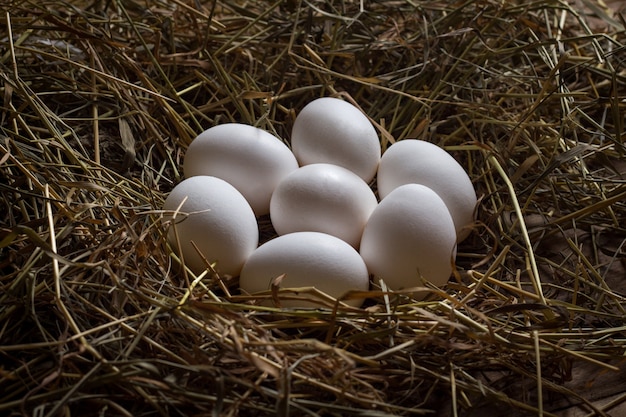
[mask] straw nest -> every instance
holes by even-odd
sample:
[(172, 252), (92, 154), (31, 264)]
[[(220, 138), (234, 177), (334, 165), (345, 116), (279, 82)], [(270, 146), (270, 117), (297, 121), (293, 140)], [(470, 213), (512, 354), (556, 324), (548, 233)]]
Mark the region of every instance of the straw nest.
[[(555, 415), (567, 403), (593, 415), (606, 415), (570, 382), (580, 367), (593, 368), (595, 375), (618, 372), (625, 350), (626, 171), (624, 141), (626, 22), (599, 3), (594, 2), (470, 0), (458, 3), (430, 1), (245, 1), (203, 2), (180, 0), (66, 2), (62, 0), (14, 1), (2, 7), (0, 42), (0, 192), (0, 412), (4, 415), (118, 415), (122, 416), (259, 415), (497, 415)], [(299, 311), (265, 307), (238, 292), (236, 278), (184, 273), (164, 238), (160, 209), (166, 195), (181, 178), (181, 163), (187, 146), (199, 131), (231, 120), (258, 126), (288, 141), (294, 117), (306, 103), (319, 96), (338, 96), (357, 104), (378, 128), (383, 148), (400, 138), (423, 138), (446, 148), (466, 168), (481, 199), (472, 236), (460, 245), (455, 274), (445, 289), (433, 289), (425, 301), (377, 290), (347, 296), (368, 298), (362, 309), (348, 308), (329, 301), (326, 308)], [(267, 219), (260, 219), (265, 240), (273, 234)]]

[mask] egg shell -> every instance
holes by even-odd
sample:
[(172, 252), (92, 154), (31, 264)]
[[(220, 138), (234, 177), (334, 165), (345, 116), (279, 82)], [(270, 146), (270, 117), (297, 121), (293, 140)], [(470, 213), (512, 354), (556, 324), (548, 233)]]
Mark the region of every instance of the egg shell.
[(383, 279), (388, 288), (396, 290), (424, 285), (420, 276), (438, 287), (444, 285), (452, 273), (452, 261), (456, 248), (456, 234), (453, 221), (443, 200), (430, 188), (417, 184), (406, 184), (395, 189), (381, 202), (371, 215), (363, 233), (360, 248), (360, 253), (366, 264), (370, 273), (378, 279)]
[[(168, 233), (168, 239), (171, 245), (182, 253), (185, 263), (197, 275), (206, 269), (205, 263), (198, 254), (192, 243), (193, 242), (209, 262), (217, 262), (216, 269), (220, 274), (237, 276), (247, 259), (258, 246), (259, 234), (256, 218), (248, 202), (232, 185), (221, 179), (209, 176), (194, 176), (177, 184), (166, 199), (163, 208), (169, 212), (164, 215), (165, 221), (171, 221)], [(176, 235), (178, 235), (180, 246), (178, 248)]]
[(298, 168), (298, 162), (289, 148), (279, 139), (268, 132), (250, 125), (235, 123), (228, 123), (209, 128), (196, 137), (189, 146), (184, 158), (183, 171), (186, 177), (200, 175), (215, 176), (228, 182), (243, 194), (257, 216), (268, 214), (271, 195), (274, 189), (283, 178), (292, 171)]
[(424, 185), (435, 191), (444, 201), (454, 221), (457, 234), (457, 241), (460, 242), (468, 236), (474, 220), (474, 212), (477, 201), (475, 190), (468, 175), (461, 165), (446, 151), (433, 143), (414, 139), (406, 139), (392, 144), (384, 153), (379, 164), (377, 180), (378, 193), (381, 199), (385, 199), (388, 194), (398, 187), (404, 184), (415, 183)]
[(303, 108), (294, 121), (291, 138), (292, 150), (301, 166), (316, 163), (329, 163), (341, 166), (355, 173), (368, 183), (372, 180), (375, 175), (381, 154), (381, 148), (377, 132), (366, 116), (357, 108), (351, 104), (337, 98), (323, 97), (310, 102)]
[(270, 213), (272, 224), (279, 235), (302, 231), (314, 231), (326, 233), (341, 239), (358, 249), (364, 227), (371, 213), (377, 205), (377, 199), (370, 187), (358, 176), (352, 172), (336, 165), (319, 163), (304, 166), (292, 172), (280, 182), (273, 194), (270, 204)]
[[(243, 291), (251, 294), (270, 290), (272, 281), (277, 277), (285, 274), (280, 286), (284, 288), (314, 287), (323, 292), (336, 298), (340, 297), (350, 290), (369, 290), (369, 276), (365, 264), (357, 251), (345, 242), (335, 237), (319, 232), (297, 232), (277, 237), (263, 244), (250, 256), (241, 273), (240, 286)], [(281, 301), (281, 307), (320, 307), (315, 302), (285, 299)], [(363, 300), (356, 299), (344, 301), (350, 305), (359, 307)]]

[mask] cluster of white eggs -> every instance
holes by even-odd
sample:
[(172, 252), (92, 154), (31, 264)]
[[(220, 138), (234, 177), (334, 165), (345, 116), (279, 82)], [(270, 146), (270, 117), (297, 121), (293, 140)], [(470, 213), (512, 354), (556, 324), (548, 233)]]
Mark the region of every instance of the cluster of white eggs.
[[(458, 242), (465, 238), (473, 221), (476, 195), (468, 175), (455, 159), (440, 147), (426, 141), (407, 139), (393, 143), (381, 157), (381, 146), (376, 130), (366, 116), (352, 104), (336, 98), (324, 97), (308, 103), (295, 119), (291, 139), (291, 150), (277, 137), (259, 128), (237, 123), (218, 125), (205, 131), (192, 141), (184, 157), (183, 171), (186, 178), (173, 189), (163, 205), (170, 226), (168, 238), (192, 271), (200, 274), (211, 262), (219, 273), (239, 277), (241, 291), (252, 294), (268, 290), (277, 277), (282, 277), (281, 287), (312, 287), (337, 298), (351, 290), (368, 291), (370, 274), (393, 290), (422, 286), (424, 279), (438, 286), (444, 285), (450, 276)], [(258, 216), (269, 214), (278, 236), (259, 246)], [(283, 307), (307, 307), (308, 303), (297, 300), (283, 300)], [(380, 202), (369, 185), (375, 176)], [(361, 299), (345, 302), (359, 307)]]

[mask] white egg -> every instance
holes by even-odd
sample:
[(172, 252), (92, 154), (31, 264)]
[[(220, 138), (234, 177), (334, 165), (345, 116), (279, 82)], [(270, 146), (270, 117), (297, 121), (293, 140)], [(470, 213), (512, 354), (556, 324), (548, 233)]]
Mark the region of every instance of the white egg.
[[(366, 266), (356, 250), (345, 242), (335, 237), (320, 232), (297, 232), (278, 237), (263, 244), (250, 256), (241, 273), (240, 286), (244, 292), (251, 294), (270, 290), (273, 279), (285, 274), (279, 287), (288, 288), (313, 287), (337, 299), (350, 290), (366, 291), (369, 287), (369, 276)], [(320, 305), (315, 303), (298, 300), (281, 299), (281, 307), (315, 307)], [(357, 307), (362, 304), (362, 299), (346, 300), (345, 303)]]
[(368, 119), (358, 108), (347, 102), (336, 98), (324, 97), (315, 100), (307, 104), (296, 118), (292, 131), (291, 143), (293, 152), (301, 166), (316, 163), (329, 163), (341, 166), (355, 173), (368, 183), (375, 176), (381, 153), (380, 143), (376, 130)]
[(298, 168), (297, 160), (291, 151), (280, 139), (261, 129), (248, 125), (236, 123), (229, 123), (212, 127), (197, 136), (189, 146), (184, 158), (183, 171), (186, 177), (201, 175), (215, 176), (228, 182), (241, 192), (248, 201), (257, 216), (269, 213), (269, 205), (272, 192), (278, 183), (289, 173)]
[(415, 183), (424, 185), (435, 191), (444, 201), (454, 221), (458, 242), (462, 241), (469, 235), (474, 219), (474, 212), (477, 201), (476, 194), (469, 176), (463, 168), (452, 156), (439, 146), (422, 140), (406, 139), (393, 144), (384, 152), (378, 168), (377, 185), (380, 198), (384, 199), (391, 191), (403, 184)]
[(194, 176), (183, 181), (175, 186), (165, 201), (163, 209), (167, 211), (164, 217), (166, 221), (171, 221), (168, 232), (168, 239), (171, 245), (183, 255), (185, 263), (197, 275), (206, 269), (205, 263), (197, 250), (210, 262), (215, 262), (218, 273), (237, 277), (246, 260), (258, 246), (259, 234), (256, 218), (248, 202), (232, 185), (221, 179), (209, 176)]
[(358, 249), (363, 229), (371, 213), (377, 205), (377, 199), (373, 192), (363, 180), (351, 171), (336, 165), (322, 163), (307, 165), (292, 172), (275, 188), (270, 204), (270, 213), (272, 224), (279, 235), (302, 231), (316, 231), (334, 235)]
[(456, 234), (453, 221), (443, 200), (430, 188), (417, 184), (409, 184), (398, 187), (385, 197), (372, 213), (363, 233), (360, 248), (360, 252), (371, 274), (380, 279), (392, 290), (422, 286), (422, 278), (438, 287), (444, 285), (450, 277), (452, 270), (452, 263), (456, 247)]

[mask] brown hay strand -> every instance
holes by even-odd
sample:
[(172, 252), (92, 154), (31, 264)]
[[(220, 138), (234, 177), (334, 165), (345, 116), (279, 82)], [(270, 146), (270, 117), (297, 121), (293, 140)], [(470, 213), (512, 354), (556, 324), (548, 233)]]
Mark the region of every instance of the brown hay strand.
[[(597, 416), (604, 413), (572, 379), (578, 368), (592, 367), (595, 375), (619, 373), (625, 349), (625, 238), (624, 89), (626, 82), (624, 20), (598, 2), (532, 2), (468, 1), (452, 6), (445, 2), (225, 1), (205, 4), (193, 1), (81, 2), (16, 0), (2, 7), (0, 39), (0, 191), (0, 413), (11, 415), (105, 414), (126, 415), (468, 415), (487, 411), (556, 415), (567, 402)], [(322, 95), (338, 95), (358, 105), (377, 126), (383, 146), (408, 137), (430, 140), (449, 150), (466, 168), (481, 198), (476, 230), (459, 248), (456, 276), (445, 290), (433, 289), (425, 302), (379, 290), (346, 296), (369, 298), (363, 309), (341, 307), (330, 300), (326, 309), (300, 311), (265, 307), (238, 293), (236, 278), (182, 274), (163, 237), (160, 209), (165, 195), (181, 178), (181, 160), (194, 135), (217, 123), (236, 121), (261, 127), (288, 141), (293, 118), (306, 103)], [(261, 220), (265, 240), (274, 233), (267, 219)], [(280, 288), (281, 295), (314, 297), (315, 291), (295, 294)]]

